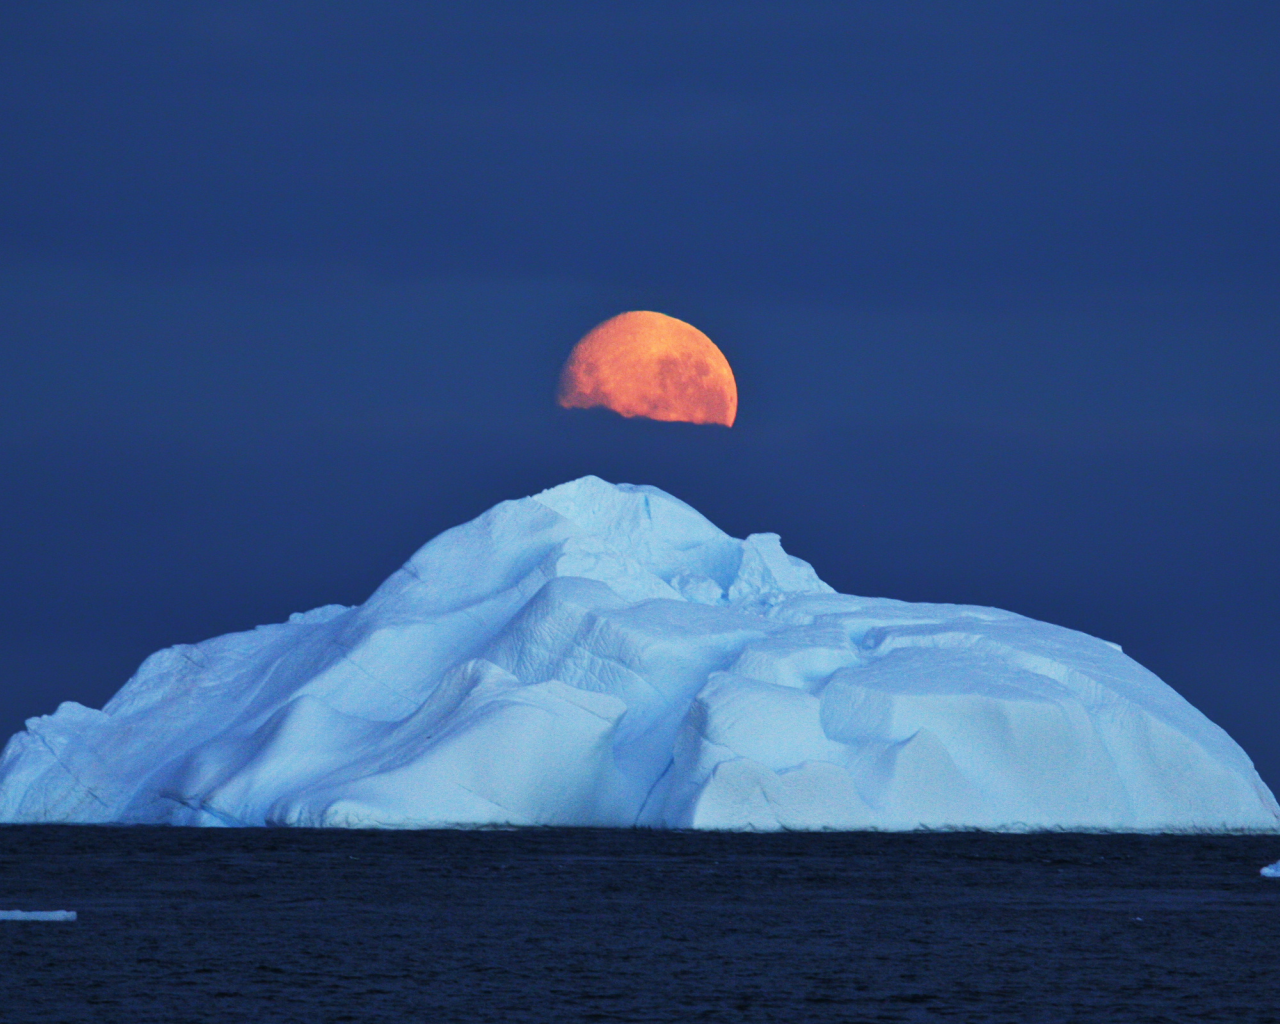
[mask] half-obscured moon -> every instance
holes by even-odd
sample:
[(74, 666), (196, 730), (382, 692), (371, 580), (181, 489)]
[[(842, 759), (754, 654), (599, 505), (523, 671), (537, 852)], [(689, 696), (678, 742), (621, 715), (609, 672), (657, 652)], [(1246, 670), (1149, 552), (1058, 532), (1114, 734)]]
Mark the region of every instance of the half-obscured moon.
[(732, 426), (736, 416), (738, 399), (735, 379), (726, 357), (706, 335), (688, 323), (654, 311), (625, 312), (598, 325), (578, 342), (562, 369), (557, 400), (565, 408), (606, 407), (626, 417)]

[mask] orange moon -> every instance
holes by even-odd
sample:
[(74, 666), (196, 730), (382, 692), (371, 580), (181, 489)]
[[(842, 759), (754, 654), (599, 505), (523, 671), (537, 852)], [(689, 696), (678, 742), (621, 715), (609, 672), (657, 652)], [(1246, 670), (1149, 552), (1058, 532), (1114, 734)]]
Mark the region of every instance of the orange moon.
[(688, 323), (653, 311), (633, 311), (620, 314), (596, 326), (577, 343), (561, 371), (557, 400), (563, 408), (606, 407), (626, 417), (645, 417), (656, 420), (733, 426), (738, 404), (736, 382), (726, 357), (706, 335)]

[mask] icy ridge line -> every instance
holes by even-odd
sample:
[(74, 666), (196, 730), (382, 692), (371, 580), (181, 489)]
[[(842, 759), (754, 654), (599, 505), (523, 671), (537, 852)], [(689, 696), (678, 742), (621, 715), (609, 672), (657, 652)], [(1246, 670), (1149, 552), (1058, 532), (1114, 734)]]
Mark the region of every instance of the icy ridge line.
[(325, 606), (269, 626), (154, 653), (101, 712), (68, 702), (13, 737), (0, 755), (0, 821), (393, 827), (556, 825), (723, 829), (1072, 829), (1146, 831), (1280, 830), (1280, 807), (1231, 737), (1112, 643), (996, 609), (837, 595), (770, 533), (736, 540), (660, 489), (581, 478), (529, 498), (506, 502), (430, 541), (359, 607)]

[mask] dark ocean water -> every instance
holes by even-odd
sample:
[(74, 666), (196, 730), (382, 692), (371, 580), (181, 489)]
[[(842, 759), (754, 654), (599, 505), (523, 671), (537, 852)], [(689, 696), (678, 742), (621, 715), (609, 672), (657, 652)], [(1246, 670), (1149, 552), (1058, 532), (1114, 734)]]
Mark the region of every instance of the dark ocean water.
[(71, 909), (80, 913), (74, 924), (0, 922), (0, 1021), (17, 1022), (226, 1022), (925, 1021), (1280, 1021), (1280, 882), (1259, 877), (1259, 867), (1280, 857), (1280, 837), (948, 834), (706, 834), (587, 830), (401, 832), (0, 826), (0, 909)]

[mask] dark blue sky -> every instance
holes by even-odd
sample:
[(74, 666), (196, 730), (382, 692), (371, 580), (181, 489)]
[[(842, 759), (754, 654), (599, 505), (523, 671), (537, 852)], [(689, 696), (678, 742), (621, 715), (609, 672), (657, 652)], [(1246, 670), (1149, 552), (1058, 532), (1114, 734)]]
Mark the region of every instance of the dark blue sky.
[[(324, 602), (357, 603), (423, 541), (492, 504), (586, 473), (665, 487), (734, 534), (771, 529), (841, 591), (998, 605), (1115, 640), (1232, 733), (1280, 788), (1280, 538), (1280, 349), (1280, 7), (1273, 2), (732, 3), (44, 3), (0, 9), (0, 733), (68, 698), (100, 706), (152, 649), (273, 620)], [(733, 431), (562, 412), (551, 403), (556, 374), (573, 343), (596, 322), (627, 308), (654, 308), (697, 324), (721, 346), (738, 374), (742, 407)]]

